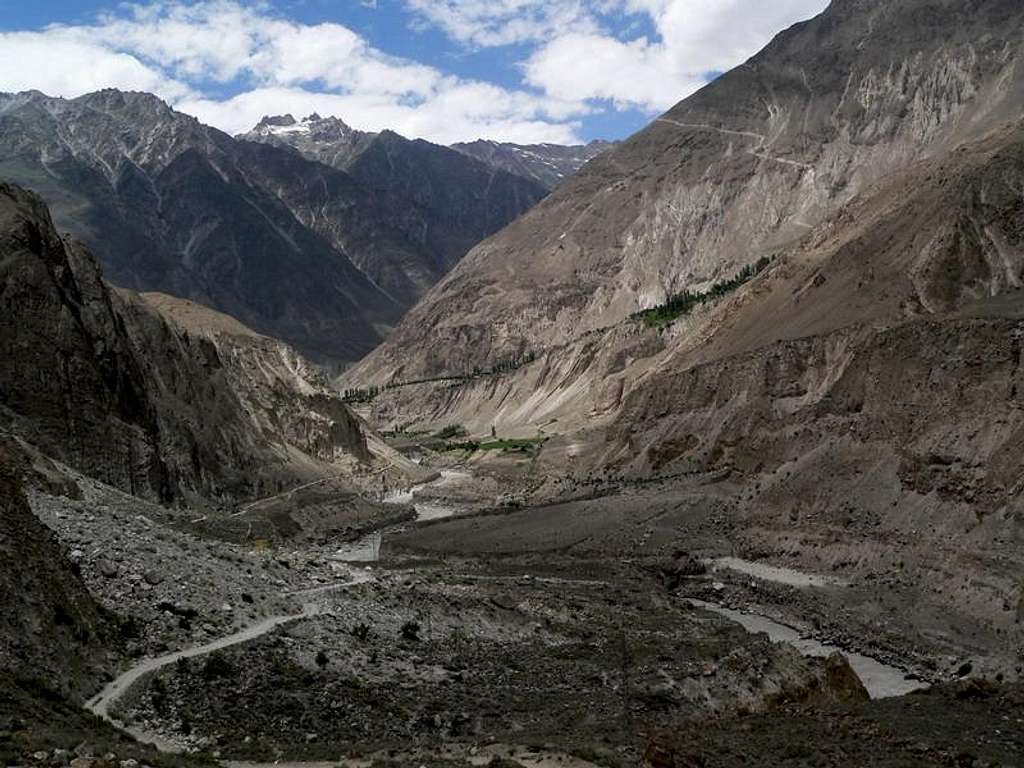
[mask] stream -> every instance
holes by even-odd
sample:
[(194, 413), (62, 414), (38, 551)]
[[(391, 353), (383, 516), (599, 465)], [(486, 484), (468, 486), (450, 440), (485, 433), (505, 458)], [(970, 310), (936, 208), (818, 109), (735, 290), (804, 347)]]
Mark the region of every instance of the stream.
[(872, 699), (895, 697), (928, 687), (923, 681), (910, 679), (900, 668), (887, 665), (873, 658), (849, 651), (839, 647), (803, 637), (794, 629), (759, 614), (742, 612), (719, 605), (691, 598), (685, 598), (692, 604), (726, 617), (739, 624), (749, 633), (766, 633), (773, 643), (785, 642), (793, 646), (804, 656), (815, 657), (826, 657), (837, 651), (845, 656)]
[[(804, 637), (796, 630), (761, 614), (742, 612), (714, 603), (688, 598), (691, 603), (735, 621), (750, 633), (766, 633), (772, 642), (787, 642), (805, 656), (826, 657), (837, 651), (845, 656), (873, 699), (900, 696), (929, 686), (922, 681), (910, 679), (904, 671), (867, 656)], [(705, 561), (712, 571), (722, 568), (745, 574), (757, 579), (805, 589), (846, 587), (847, 582), (832, 576), (807, 573), (788, 568), (732, 557), (723, 557)], [(385, 503), (413, 504), (419, 521), (444, 518), (473, 511), (469, 508), (436, 502), (420, 502), (416, 500), (416, 491), (429, 487), (434, 490), (470, 476), (465, 473), (442, 469), (440, 478), (385, 497)], [(378, 560), (384, 534), (379, 531), (363, 537), (339, 549), (333, 559), (345, 562), (374, 562)]]

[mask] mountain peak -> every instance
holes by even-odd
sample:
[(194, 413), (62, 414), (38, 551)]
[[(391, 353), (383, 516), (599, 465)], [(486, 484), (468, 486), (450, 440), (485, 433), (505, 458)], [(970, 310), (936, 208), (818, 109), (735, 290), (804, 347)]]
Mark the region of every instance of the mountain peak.
[(0, 92), (0, 112), (6, 111), (10, 109), (17, 109), (26, 105), (30, 104), (43, 102), (51, 98), (45, 94), (38, 90), (32, 89), (32, 90), (10, 93)]
[(297, 122), (293, 115), (289, 114), (273, 116), (265, 115), (256, 126), (257, 130), (262, 127), (287, 127), (294, 126)]
[(240, 138), (259, 141), (274, 137), (281, 138), (286, 136), (293, 139), (305, 136), (316, 142), (332, 142), (342, 140), (350, 141), (369, 135), (352, 128), (339, 118), (333, 116), (323, 117), (314, 112), (299, 121), (290, 113), (273, 116), (264, 116), (252, 130), (246, 134), (241, 134)]
[[(179, 114), (165, 101), (152, 93), (141, 91), (128, 91), (112, 88), (105, 88), (76, 98), (70, 101), (86, 104), (93, 107), (100, 106), (106, 109), (117, 111), (125, 109), (144, 109), (169, 114)], [(50, 100), (56, 100), (52, 97), (44, 97)], [(57, 98), (58, 102), (64, 100)]]

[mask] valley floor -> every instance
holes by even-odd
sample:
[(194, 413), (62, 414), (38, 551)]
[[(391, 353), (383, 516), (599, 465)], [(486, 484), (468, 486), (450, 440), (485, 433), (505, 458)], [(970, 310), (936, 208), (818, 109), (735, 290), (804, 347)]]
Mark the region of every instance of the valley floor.
[[(33, 509), (63, 539), (101, 603), (136, 620), (122, 675), (88, 706), (140, 739), (237, 766), (274, 764), (375, 765), (615, 766), (778, 765), (1019, 765), (1024, 749), (1024, 692), (1012, 679), (1012, 659), (1000, 647), (912, 609), (913, 586), (891, 578), (865, 580), (856, 570), (814, 569), (810, 561), (759, 563), (737, 547), (736, 522), (708, 491), (685, 487), (598, 488), (589, 498), (524, 508), (495, 506), (507, 477), (440, 466), (442, 475), (390, 498), (396, 511), (411, 502), (421, 520), (403, 523), (383, 514), (370, 545), (342, 546), (338, 539), (271, 544), (251, 539), (223, 540), (189, 531), (187, 515), (142, 503), (78, 476), (81, 500), (35, 492)], [(68, 762), (36, 741), (19, 763), (55, 766)], [(27, 736), (0, 723), (0, 741), (28, 744)], [(853, 667), (831, 650), (848, 652)]]

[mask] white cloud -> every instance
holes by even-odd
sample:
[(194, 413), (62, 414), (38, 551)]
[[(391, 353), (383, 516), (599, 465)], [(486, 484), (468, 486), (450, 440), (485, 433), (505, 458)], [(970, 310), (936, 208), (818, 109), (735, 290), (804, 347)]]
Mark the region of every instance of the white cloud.
[(743, 0), (625, 0), (628, 11), (649, 15), (662, 39), (661, 44), (675, 66), (695, 71), (727, 70), (741, 63), (761, 49), (781, 30), (818, 14), (828, 6), (830, 0), (772, 0), (768, 2), (754, 2)]
[[(0, 74), (0, 90), (14, 91), (35, 88), (51, 94), (72, 97), (103, 87), (151, 91), (206, 122), (233, 133), (251, 128), (263, 115), (285, 112), (335, 114), (356, 126), (373, 131), (389, 127), (403, 134), (446, 143), (483, 137), (525, 141), (577, 141), (578, 117), (588, 110), (581, 101), (516, 90), (450, 76), (433, 67), (385, 55), (347, 27), (331, 23), (305, 25), (283, 19), (259, 7), (247, 6), (233, 0), (207, 0), (191, 4), (180, 2), (128, 7), (123, 15), (105, 16), (88, 25), (55, 25), (38, 32), (0, 33), (0, 55), (6, 63)], [(238, 95), (220, 99), (209, 94), (226, 90)]]
[(524, 142), (577, 140), (580, 119), (606, 101), (621, 109), (664, 110), (704, 84), (708, 71), (729, 69), (757, 51), (781, 28), (822, 11), (828, 0), (435, 0), (402, 0), (420, 24), (434, 25), (465, 47), (526, 46), (530, 52), (521, 64), (523, 86), (517, 89), (451, 76), (437, 68), (387, 55), (341, 23), (299, 24), (270, 11), (267, 3), (236, 0), (170, 0), (125, 6), (88, 24), (56, 25), (38, 31), (0, 33), (0, 91), (36, 89), (68, 98), (104, 87), (151, 91), (179, 108), (231, 133), (249, 129), (264, 113), (334, 114), (368, 131), (391, 128), (407, 135), (445, 142), (483, 137)]
[[(738, 65), (762, 48), (779, 30), (823, 11), (829, 0), (575, 0), (406, 0), (407, 6), (425, 22), (433, 24), (460, 43), (481, 47), (530, 42), (538, 45), (523, 66), (527, 83), (558, 99), (610, 99), (618, 108), (638, 108), (652, 112), (667, 109), (703, 85), (708, 72), (726, 70)], [(652, 34), (629, 38), (622, 29), (630, 18), (644, 19)]]
[(0, 55), (5, 63), (0, 72), (0, 90), (8, 91), (39, 90), (51, 95), (72, 96), (114, 85), (129, 90), (140, 90), (154, 92), (169, 100), (186, 97), (191, 91), (186, 85), (143, 63), (133, 56), (79, 41), (58, 31), (41, 33), (29, 32), (0, 33)]
[(670, 52), (663, 46), (650, 43), (645, 39), (624, 43), (608, 36), (567, 34), (556, 38), (531, 58), (526, 67), (527, 80), (555, 98), (565, 98), (571, 94), (574, 98), (611, 100), (619, 109), (638, 107), (648, 110), (665, 110), (706, 83), (705, 71), (689, 72), (678, 69), (673, 65)]
[(588, 3), (583, 0), (406, 0), (407, 7), (419, 16), (422, 21), (439, 28), (457, 41), (483, 47), (501, 46), (549, 39), (560, 32), (589, 33), (599, 30), (592, 10), (609, 3)]

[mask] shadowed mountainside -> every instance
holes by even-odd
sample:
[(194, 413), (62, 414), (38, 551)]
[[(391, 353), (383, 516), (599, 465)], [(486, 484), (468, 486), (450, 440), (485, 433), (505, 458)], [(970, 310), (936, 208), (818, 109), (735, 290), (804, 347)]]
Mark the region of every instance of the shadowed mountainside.
[(370, 458), (358, 422), (311, 368), (288, 346), (258, 335), (225, 318), (218, 323), (230, 333), (200, 333), (169, 322), (141, 298), (112, 291), (103, 281), (97, 263), (79, 243), (59, 238), (40, 198), (8, 184), (0, 184), (0, 348), (0, 413), (4, 427), (23, 436), (46, 453), (110, 484), (140, 496), (167, 501), (185, 497), (196, 501), (243, 499), (262, 495), (298, 481), (338, 473), (330, 467), (339, 460), (356, 462)]
[[(362, 239), (352, 236), (355, 231), (343, 218), (323, 215), (324, 205), (309, 201), (289, 204), (293, 210), (311, 212), (299, 218), (351, 255), (354, 262), (391, 296), (408, 309), (477, 243), (498, 231), (545, 197), (547, 188), (530, 177), (525, 178), (450, 149), (422, 140), (409, 140), (392, 131), (370, 133), (354, 130), (337, 118), (312, 115), (299, 122), (287, 115), (267, 118), (239, 139), (294, 150), (304, 157), (342, 171), (382, 199), (391, 200), (388, 223), (408, 244), (405, 249), (381, 250), (373, 240), (380, 235), (371, 229)], [(279, 188), (287, 201), (295, 200), (294, 189), (307, 194), (317, 194), (318, 185), (306, 178)], [(373, 221), (374, 211), (362, 211), (361, 216)]]

